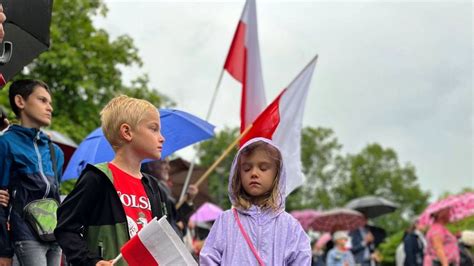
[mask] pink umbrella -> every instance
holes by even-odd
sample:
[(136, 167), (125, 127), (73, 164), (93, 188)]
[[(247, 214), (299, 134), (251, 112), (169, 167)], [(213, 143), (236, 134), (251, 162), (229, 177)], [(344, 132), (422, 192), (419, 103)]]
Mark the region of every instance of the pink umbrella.
[(316, 246), (320, 248), (323, 248), (327, 243), (329, 241), (333, 238), (332, 237), (330, 233), (324, 233), (317, 241)]
[(216, 220), (217, 218), (223, 211), (220, 207), (214, 204), (207, 202), (206, 202), (198, 208), (196, 212), (190, 217), (190, 220), (194, 222), (207, 222)]
[(304, 210), (296, 210), (291, 212), (291, 215), (300, 222), (300, 223), (305, 231), (309, 230), (310, 229), (310, 225), (314, 220), (320, 213), (320, 212), (311, 209), (308, 209)]
[(421, 225), (429, 225), (433, 223), (433, 218), (432, 220), (431, 214), (435, 213), (441, 210), (446, 208), (450, 208), (450, 222), (458, 221), (470, 216), (474, 215), (474, 192), (468, 192), (458, 195), (453, 195), (446, 198), (433, 203), (428, 206), (423, 212), (420, 216), (418, 223)]
[(362, 213), (354, 210), (341, 208), (337, 208), (335, 209), (323, 212), (317, 217), (313, 221), (311, 227), (313, 230), (327, 232), (334, 232), (339, 230), (350, 231), (365, 225), (366, 224), (366, 220)]

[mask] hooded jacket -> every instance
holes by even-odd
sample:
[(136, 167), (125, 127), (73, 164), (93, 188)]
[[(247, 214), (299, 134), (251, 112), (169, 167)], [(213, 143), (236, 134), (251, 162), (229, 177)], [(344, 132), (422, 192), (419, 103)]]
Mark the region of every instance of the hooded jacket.
[[(95, 265), (99, 261), (104, 259), (109, 260), (114, 259), (120, 252), (120, 248), (130, 239), (126, 216), (122, 204), (113, 184), (113, 176), (108, 167), (108, 163), (103, 163), (95, 166), (88, 164), (82, 173), (75, 187), (60, 206), (58, 210), (58, 225), (55, 231), (56, 238), (68, 260), (73, 265)], [(142, 183), (151, 205), (152, 216), (160, 218), (167, 214), (165, 193), (159, 187), (156, 180), (147, 174), (143, 174)], [(126, 265), (123, 259), (118, 261), (115, 265)]]
[[(50, 145), (51, 139), (38, 129), (25, 127), (17, 125), (11, 125), (5, 133), (0, 138), (0, 188), (4, 189), (8, 188), (11, 200), (9, 208), (0, 207), (0, 257), (13, 257), (12, 242), (27, 240), (38, 240), (35, 234), (27, 224), (23, 217), (23, 209), (25, 205), (34, 200), (45, 198), (51, 198), (56, 199), (59, 203), (59, 177), (55, 176), (51, 156)], [(51, 144), (54, 150), (58, 175), (62, 172), (64, 158), (63, 153), (57, 145)], [(9, 217), (11, 231), (7, 231), (6, 224)]]
[[(269, 209), (261, 209), (260, 207), (253, 205), (247, 210), (237, 209), (241, 222), (251, 241), (258, 252), (265, 265), (311, 265), (311, 251), (310, 242), (308, 237), (297, 220), (284, 211), (285, 201), (285, 185), (287, 176), (283, 161), (280, 171), (279, 189), (282, 196), (279, 202), (279, 207), (277, 211)], [(212, 227), (210, 232), (200, 253), (200, 265), (258, 265), (258, 262), (244, 238), (234, 217), (232, 210), (227, 210), (219, 216)], [(275, 147), (280, 151), (278, 147), (269, 140), (264, 138), (254, 138), (246, 143), (239, 151), (234, 159), (229, 178), (229, 196), (232, 204), (235, 205), (235, 196), (232, 191), (232, 181), (235, 171), (238, 171), (237, 159), (244, 148), (253, 143), (259, 141), (263, 141)]]

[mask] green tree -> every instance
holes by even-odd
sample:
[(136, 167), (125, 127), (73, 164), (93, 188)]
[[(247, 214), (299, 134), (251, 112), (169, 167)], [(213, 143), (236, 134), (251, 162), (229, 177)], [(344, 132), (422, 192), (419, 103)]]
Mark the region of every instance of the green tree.
[(388, 233), (393, 233), (404, 228), (408, 225), (408, 221), (418, 214), (426, 207), (429, 193), (422, 191), (418, 184), (414, 166), (408, 163), (404, 165), (399, 164), (397, 153), (389, 148), (384, 148), (378, 144), (368, 144), (359, 154), (353, 155), (347, 155), (346, 159), (339, 161), (337, 183), (333, 190), (336, 201), (336, 205), (342, 206), (352, 199), (367, 195), (381, 196), (400, 205), (396, 212), (375, 219), (375, 223), (388, 231)]
[[(108, 10), (102, 0), (54, 0), (51, 28), (51, 48), (30, 64), (19, 78), (26, 77), (44, 80), (49, 84), (54, 95), (54, 119), (52, 128), (67, 134), (77, 141), (81, 140), (100, 124), (99, 113), (102, 107), (113, 97), (119, 94), (126, 94), (130, 96), (144, 98), (159, 106), (174, 104), (167, 97), (149, 88), (147, 75), (143, 74), (139, 76), (127, 86), (122, 79), (122, 71), (125, 67), (134, 65), (141, 66), (142, 62), (131, 38), (125, 34), (112, 41), (107, 32), (94, 26), (92, 19), (95, 16), (105, 16)], [(5, 88), (0, 94), (0, 104), (8, 107), (7, 91)]]
[(336, 161), (341, 159), (339, 154), (342, 147), (335, 136), (332, 129), (319, 127), (317, 128), (307, 127), (302, 130), (302, 146), (301, 156), (303, 171), (306, 177), (305, 184), (289, 195), (287, 202), (287, 210), (312, 208), (313, 209), (327, 209), (333, 207), (335, 201), (334, 196), (331, 192), (331, 187), (333, 187), (333, 181), (337, 172), (336, 165)]

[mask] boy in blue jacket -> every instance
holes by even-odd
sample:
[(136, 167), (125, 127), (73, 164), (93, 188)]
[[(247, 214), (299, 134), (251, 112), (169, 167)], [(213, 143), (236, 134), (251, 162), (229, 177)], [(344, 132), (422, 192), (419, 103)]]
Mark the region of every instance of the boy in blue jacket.
[(51, 92), (46, 84), (42, 81), (26, 79), (13, 82), (10, 87), (9, 96), (11, 108), (20, 121), (20, 125), (11, 125), (8, 129), (0, 138), (0, 188), (8, 190), (10, 197), (8, 207), (0, 206), (0, 266), (11, 266), (13, 253), (15, 252), (21, 265), (59, 265), (61, 252), (59, 245), (54, 241), (42, 243), (24, 218), (23, 208), (29, 203), (37, 199), (50, 198), (59, 201), (59, 178), (64, 160), (63, 153), (57, 145), (51, 143), (50, 139), (39, 128), (51, 125), (53, 108)]

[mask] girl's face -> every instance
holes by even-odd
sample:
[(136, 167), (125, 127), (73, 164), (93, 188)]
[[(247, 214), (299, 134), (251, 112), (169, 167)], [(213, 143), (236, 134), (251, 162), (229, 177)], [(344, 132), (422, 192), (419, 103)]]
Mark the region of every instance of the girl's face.
[(345, 247), (347, 243), (348, 239), (344, 238), (340, 238), (342, 239), (339, 239), (335, 241), (337, 246), (340, 247)]
[(275, 160), (270, 157), (264, 150), (257, 149), (247, 156), (242, 156), (239, 167), (240, 174), (242, 185), (246, 193), (254, 198), (256, 203), (266, 198), (268, 193), (273, 187), (273, 183), (277, 173), (277, 166)]

